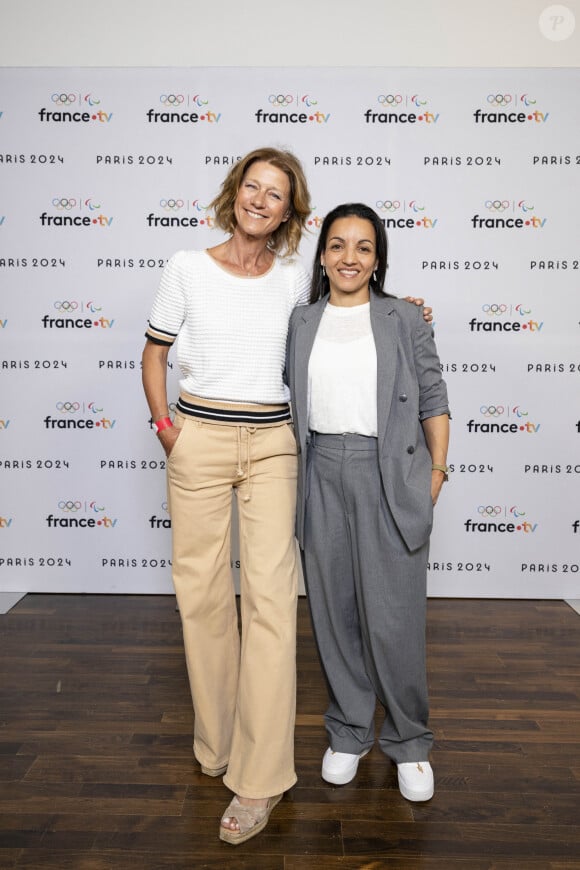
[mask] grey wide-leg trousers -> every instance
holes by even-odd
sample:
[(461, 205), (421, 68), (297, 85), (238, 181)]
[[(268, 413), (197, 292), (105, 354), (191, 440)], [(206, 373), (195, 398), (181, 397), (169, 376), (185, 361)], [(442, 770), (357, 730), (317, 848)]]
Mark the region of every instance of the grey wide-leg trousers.
[(377, 439), (356, 435), (320, 435), (312, 432), (307, 454), (307, 491), (303, 561), (306, 586), (316, 640), (331, 699), (324, 719), (333, 751), (358, 754), (374, 744), (374, 717), (377, 697), (385, 709), (385, 718), (380, 731), (379, 746), (395, 763), (426, 760), (434, 738), (428, 727), (428, 704), (425, 657), (426, 586), (428, 543), (414, 552), (408, 550), (395, 525), (382, 488), (377, 453)]

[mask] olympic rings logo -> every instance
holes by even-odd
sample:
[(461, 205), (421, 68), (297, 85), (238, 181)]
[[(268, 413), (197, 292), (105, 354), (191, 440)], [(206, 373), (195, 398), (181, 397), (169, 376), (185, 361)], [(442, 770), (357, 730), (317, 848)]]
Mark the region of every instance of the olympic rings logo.
[(477, 511), (480, 515), (486, 516), (493, 517), (500, 515), (503, 509), (499, 506), (494, 506), (488, 505), (486, 506), (478, 506)]
[(494, 106), (507, 106), (512, 100), (512, 96), (509, 94), (489, 94), (487, 97), (487, 102)]
[(62, 500), (58, 502), (58, 506), (59, 510), (66, 512), (74, 512), (79, 511), (83, 504), (79, 501), (67, 500), (66, 501)]
[(377, 201), (376, 204), (377, 209), (384, 211), (390, 212), (397, 211), (401, 205), (400, 201), (393, 201), (388, 200), (384, 201)]
[(180, 199), (170, 199), (161, 199), (159, 205), (164, 209), (168, 211), (176, 211), (184, 207), (184, 201)]
[(53, 306), (56, 310), (61, 311), (75, 311), (78, 307), (78, 303), (75, 301), (55, 301)]
[(181, 105), (184, 101), (184, 96), (181, 94), (162, 94), (160, 97), (160, 102), (165, 105), (173, 105), (171, 106)]
[(69, 210), (76, 207), (77, 203), (76, 199), (72, 198), (57, 198), (53, 198), (52, 203), (53, 207), (60, 209)]
[(80, 404), (77, 402), (70, 402), (58, 402), (56, 405), (56, 409), (64, 413), (68, 412), (70, 413), (74, 413), (80, 409)]
[(481, 405), (480, 411), (484, 417), (500, 417), (504, 413), (505, 409), (503, 405)]
[(377, 101), (382, 105), (387, 105), (391, 106), (398, 105), (402, 103), (403, 99), (402, 95), (398, 94), (397, 95), (389, 94), (387, 95), (381, 94), (377, 97)]
[(482, 311), (487, 314), (493, 316), (501, 316), (507, 312), (507, 305), (503, 304), (491, 303), (493, 304), (486, 304), (482, 305)]
[(502, 406), (497, 406), (492, 405), (488, 406), (480, 406), (480, 412), (483, 416), (488, 417), (497, 417), (503, 415), (506, 409)]
[(64, 106), (69, 105), (76, 102), (77, 98), (75, 94), (67, 94), (63, 93), (59, 94), (54, 92), (51, 96), (51, 101), (58, 105)]
[(507, 210), (510, 206), (512, 202), (505, 200), (502, 201), (498, 200), (485, 200), (485, 206), (488, 210), (492, 211), (501, 212)]
[(283, 107), (290, 105), (293, 101), (293, 97), (290, 95), (277, 94), (272, 94), (268, 96), (268, 101), (273, 105)]

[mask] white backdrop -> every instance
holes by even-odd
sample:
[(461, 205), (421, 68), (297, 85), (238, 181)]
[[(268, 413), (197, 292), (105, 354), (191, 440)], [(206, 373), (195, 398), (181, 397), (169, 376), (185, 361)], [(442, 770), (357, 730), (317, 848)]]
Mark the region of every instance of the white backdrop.
[[(261, 143), (289, 147), (303, 160), (313, 194), (312, 233), (301, 248), (308, 265), (320, 219), (338, 201), (365, 200), (385, 218), (391, 244), (390, 291), (423, 295), (434, 308), (437, 341), (452, 406), (451, 480), (438, 505), (431, 549), (430, 595), (580, 598), (579, 539), (580, 342), (578, 179), (580, 172), (580, 122), (574, 109), (580, 84), (580, 70), (388, 69), (50, 69), (1, 70), (0, 223), (0, 589), (27, 591), (170, 592), (170, 524), (166, 509), (163, 455), (151, 430), (140, 382), (140, 359), (145, 323), (163, 263), (178, 248), (207, 246), (221, 240), (206, 207), (233, 161)], [(169, 371), (173, 396), (177, 393), (177, 371)]]

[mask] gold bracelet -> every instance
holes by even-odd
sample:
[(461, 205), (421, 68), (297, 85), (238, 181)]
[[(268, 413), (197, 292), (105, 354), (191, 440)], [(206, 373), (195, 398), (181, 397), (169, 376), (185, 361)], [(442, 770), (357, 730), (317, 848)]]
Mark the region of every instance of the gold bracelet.
[(449, 480), (448, 474), (449, 470), (448, 466), (441, 465), (437, 464), (432, 464), (432, 470), (441, 471), (444, 475), (444, 480), (447, 481)]

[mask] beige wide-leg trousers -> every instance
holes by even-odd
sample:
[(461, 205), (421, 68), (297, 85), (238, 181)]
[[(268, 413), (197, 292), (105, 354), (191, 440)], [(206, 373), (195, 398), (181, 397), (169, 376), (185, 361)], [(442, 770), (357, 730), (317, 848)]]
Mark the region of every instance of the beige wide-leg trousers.
[[(236, 794), (252, 798), (268, 797), (289, 789), (296, 781), (293, 752), (296, 684), (295, 642), (298, 569), (294, 536), (296, 485), (296, 447), (292, 426), (286, 423), (252, 425), (208, 422), (178, 412), (174, 424), (182, 430), (168, 460), (168, 490), (173, 539), (173, 578), (183, 629), (184, 644), (195, 717), (193, 753), (202, 766), (215, 769), (227, 766), (224, 783)], [(240, 583), (242, 632), (240, 640), (231, 565), (230, 540), (232, 495), (237, 495), (240, 548)], [(268, 406), (235, 406), (235, 410), (268, 410)], [(217, 408), (217, 403), (195, 398), (195, 404)]]

